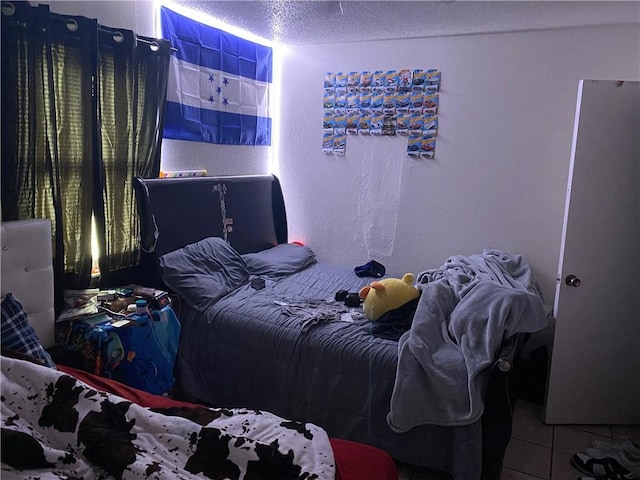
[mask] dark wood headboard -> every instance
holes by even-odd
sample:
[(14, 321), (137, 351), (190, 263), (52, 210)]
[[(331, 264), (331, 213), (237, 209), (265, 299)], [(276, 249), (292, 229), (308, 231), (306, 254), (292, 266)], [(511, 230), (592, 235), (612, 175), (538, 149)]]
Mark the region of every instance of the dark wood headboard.
[(285, 204), (279, 180), (272, 175), (148, 179), (136, 178), (134, 183), (138, 204), (138, 211), (141, 223), (142, 267), (144, 280), (150, 286), (160, 286), (157, 270), (158, 259), (162, 255), (211, 236), (223, 237), (241, 254), (259, 251), (286, 242), (288, 238)]

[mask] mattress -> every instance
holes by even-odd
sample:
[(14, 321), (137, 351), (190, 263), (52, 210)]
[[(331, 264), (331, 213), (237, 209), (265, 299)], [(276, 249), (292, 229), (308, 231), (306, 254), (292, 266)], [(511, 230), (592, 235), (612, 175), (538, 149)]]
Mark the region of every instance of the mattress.
[[(184, 304), (180, 315), (183, 327), (177, 363), (179, 388), (189, 398), (216, 406), (231, 405), (265, 409), (293, 419), (304, 419), (322, 426), (333, 437), (359, 441), (384, 449), (398, 460), (435, 469), (453, 470), (453, 458), (464, 458), (468, 465), (455, 467), (480, 471), (481, 443), (480, 422), (458, 427), (423, 426), (404, 433), (394, 433), (385, 422), (395, 379), (398, 353), (398, 342), (371, 335), (371, 323), (365, 319), (353, 319), (348, 312), (328, 321), (322, 321), (303, 332), (300, 316), (283, 314), (294, 305), (303, 313), (306, 305), (315, 305), (318, 300), (331, 300), (339, 289), (355, 292), (372, 280), (356, 276), (352, 267), (315, 263), (301, 271), (275, 279), (266, 279), (264, 288), (258, 289), (249, 282), (225, 296), (203, 312)], [(313, 306), (305, 311), (314, 314)]]

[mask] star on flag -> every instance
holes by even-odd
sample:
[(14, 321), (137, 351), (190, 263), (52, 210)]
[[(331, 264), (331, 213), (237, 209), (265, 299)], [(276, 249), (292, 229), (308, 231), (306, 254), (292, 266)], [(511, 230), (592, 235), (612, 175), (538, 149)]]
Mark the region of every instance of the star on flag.
[(204, 73), (208, 78), (208, 82), (211, 87), (214, 87), (213, 90), (206, 93), (206, 98), (208, 102), (212, 104), (218, 102), (225, 106), (229, 105), (229, 96), (225, 97), (223, 94), (223, 89), (229, 85), (230, 81), (228, 77), (221, 77), (221, 82), (216, 82), (216, 76), (212, 73), (208, 73)]

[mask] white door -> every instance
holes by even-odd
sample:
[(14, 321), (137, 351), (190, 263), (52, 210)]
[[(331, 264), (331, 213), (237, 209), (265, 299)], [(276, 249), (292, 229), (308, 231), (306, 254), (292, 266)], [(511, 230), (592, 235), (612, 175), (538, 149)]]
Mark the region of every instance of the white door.
[(556, 322), (545, 408), (545, 422), (550, 423), (575, 424), (640, 424), (640, 144), (640, 82), (623, 81), (582, 80), (579, 85), (557, 286), (554, 309)]

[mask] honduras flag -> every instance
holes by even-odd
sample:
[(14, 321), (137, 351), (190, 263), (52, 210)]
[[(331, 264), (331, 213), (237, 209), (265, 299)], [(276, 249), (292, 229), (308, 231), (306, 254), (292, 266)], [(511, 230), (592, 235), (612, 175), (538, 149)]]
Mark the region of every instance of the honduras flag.
[(261, 45), (203, 24), (163, 7), (161, 9), (161, 20), (162, 36), (169, 40), (175, 50), (172, 54), (168, 82), (166, 112), (163, 137), (168, 138), (222, 144), (247, 145), (271, 145), (271, 119), (269, 115), (269, 91), (272, 80), (272, 48)]

